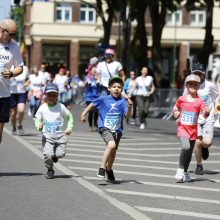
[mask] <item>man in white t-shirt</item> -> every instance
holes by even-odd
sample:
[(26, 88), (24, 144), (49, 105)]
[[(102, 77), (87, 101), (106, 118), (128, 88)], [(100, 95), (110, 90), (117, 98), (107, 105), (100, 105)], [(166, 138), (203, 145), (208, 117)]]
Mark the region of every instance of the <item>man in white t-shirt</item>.
[[(1, 143), (4, 124), (5, 123), (9, 121), (10, 103), (10, 78), (13, 77), (17, 76), (21, 74), (23, 70), (23, 62), (18, 45), (17, 44), (13, 39), (16, 35), (16, 23), (11, 19), (6, 19), (2, 21), (0, 21), (0, 143)], [(14, 68), (11, 72), (10, 70), (12, 66), (14, 66)]]
[(122, 66), (120, 62), (113, 60), (114, 56), (114, 50), (110, 49), (106, 49), (105, 52), (105, 60), (101, 62), (98, 63), (96, 70), (100, 78), (100, 82), (102, 86), (102, 93), (103, 95), (108, 93), (108, 83), (110, 78), (116, 76), (120, 76), (124, 83), (126, 77)]
[(216, 85), (213, 83), (205, 79), (205, 70), (202, 64), (198, 63), (194, 63), (192, 66), (191, 74), (192, 73), (199, 76), (201, 80), (200, 86), (198, 91), (197, 92), (198, 96), (203, 99), (204, 102), (208, 108), (209, 108), (210, 112), (209, 116), (206, 118), (201, 114), (199, 115), (198, 122), (198, 137), (197, 137), (194, 149), (195, 156), (197, 164), (196, 171), (195, 169), (195, 174), (199, 175), (203, 175), (204, 174), (202, 162), (202, 159), (205, 160), (209, 157), (209, 152), (208, 148), (211, 147), (213, 139), (213, 135), (215, 116), (214, 118), (215, 110), (215, 101), (218, 95)]

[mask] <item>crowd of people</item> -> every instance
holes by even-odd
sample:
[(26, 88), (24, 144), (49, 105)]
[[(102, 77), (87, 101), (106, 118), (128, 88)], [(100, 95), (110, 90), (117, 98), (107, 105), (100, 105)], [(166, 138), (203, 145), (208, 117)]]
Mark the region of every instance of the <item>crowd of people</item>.
[[(126, 117), (128, 123), (133, 125), (137, 124), (136, 117), (138, 113), (140, 130), (145, 129), (147, 122), (146, 120), (155, 90), (155, 82), (147, 66), (143, 66), (140, 73), (131, 70), (127, 79), (121, 63), (115, 60), (115, 51), (110, 48), (106, 49), (103, 60), (93, 56), (89, 61), (88, 67), (85, 71), (85, 76), (82, 80), (78, 75), (74, 74), (64, 67), (60, 67), (57, 74), (47, 73), (45, 63), (38, 66), (33, 66), (30, 71), (24, 64), (17, 44), (14, 39), (16, 32), (16, 23), (10, 19), (6, 19), (0, 22), (0, 137), (1, 144), (4, 123), (11, 121), (13, 135), (24, 134), (23, 121), (26, 103), (29, 102), (29, 109), (28, 114), (33, 117), (37, 129), (42, 132), (42, 143), (45, 165), (47, 169), (47, 178), (52, 179), (54, 175), (53, 165), (60, 158), (64, 157), (66, 152), (67, 137), (73, 130), (73, 117), (70, 111), (73, 103), (78, 104), (82, 103), (86, 106), (81, 115), (81, 122), (86, 123), (88, 113), (88, 123), (91, 131), (98, 131), (106, 143), (106, 147), (97, 175), (103, 179), (107, 175), (108, 181), (115, 181), (114, 173), (112, 168), (123, 130), (123, 118)], [(178, 98), (173, 110), (173, 116), (178, 119), (177, 133), (182, 147), (179, 158), (179, 165), (175, 177), (178, 182), (187, 182), (191, 181), (188, 169), (194, 149), (197, 165), (195, 169), (195, 174), (204, 175), (202, 161), (209, 158), (209, 149), (212, 145), (214, 125), (216, 112), (216, 103), (220, 103), (220, 76), (216, 85), (206, 79), (204, 67), (199, 63), (193, 63), (190, 75), (186, 76), (183, 95)]]

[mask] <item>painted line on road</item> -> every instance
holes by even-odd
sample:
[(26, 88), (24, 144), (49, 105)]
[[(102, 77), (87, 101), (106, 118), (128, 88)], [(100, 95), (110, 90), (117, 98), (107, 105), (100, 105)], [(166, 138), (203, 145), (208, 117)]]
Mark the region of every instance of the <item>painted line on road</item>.
[[(106, 200), (115, 207), (119, 209), (131, 217), (135, 219), (141, 220), (145, 219), (147, 220), (151, 220), (151, 218), (150, 218), (131, 206), (125, 203), (120, 201), (106, 193), (102, 190), (93, 184), (86, 180), (82, 178), (76, 173), (59, 163), (54, 166), (66, 175), (75, 176), (70, 178), (76, 181), (87, 189), (95, 193)], [(13, 138), (24, 146), (33, 153), (42, 159), (43, 159), (43, 155), (42, 152), (37, 149), (32, 145), (20, 137), (18, 136), (13, 136)], [(11, 131), (6, 128), (4, 128), (4, 132), (8, 134), (11, 138)]]
[(219, 200), (205, 199), (201, 198), (187, 197), (175, 195), (160, 194), (154, 193), (137, 192), (125, 190), (109, 189), (105, 189), (105, 191), (117, 194), (123, 194), (128, 195), (139, 196), (155, 198), (166, 199), (175, 200), (186, 201), (195, 202), (216, 204), (220, 204), (220, 202)]
[[(123, 167), (129, 167), (140, 168), (153, 169), (162, 170), (166, 170), (170, 171), (171, 170), (176, 171), (176, 168), (159, 167), (153, 166), (138, 165), (130, 164), (119, 163), (115, 162), (114, 165), (114, 167), (120, 166)], [(87, 161), (83, 160), (71, 159), (62, 158), (64, 159), (60, 159), (60, 161), (69, 162), (81, 163), (92, 164), (100, 164), (100, 161), (91, 161), (85, 160)]]
[(220, 215), (216, 215), (204, 213), (193, 212), (185, 211), (176, 210), (166, 209), (156, 208), (148, 207), (134, 206), (141, 211), (150, 212), (159, 213), (175, 215), (191, 217), (196, 217), (196, 219), (199, 218), (211, 219), (215, 219), (219, 220), (220, 219)]

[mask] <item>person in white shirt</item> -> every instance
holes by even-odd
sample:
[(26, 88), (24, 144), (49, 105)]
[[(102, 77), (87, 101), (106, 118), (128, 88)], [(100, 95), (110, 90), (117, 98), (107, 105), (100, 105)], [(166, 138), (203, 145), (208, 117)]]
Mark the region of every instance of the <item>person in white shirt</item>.
[[(16, 35), (16, 24), (14, 20), (10, 19), (6, 19), (2, 21), (0, 21), (0, 142), (1, 144), (4, 125), (4, 124), (9, 121), (10, 103), (10, 78), (17, 76), (21, 74), (23, 70), (23, 62), (18, 45), (13, 39)], [(13, 71), (9, 71), (13, 65), (14, 67)]]
[(102, 91), (102, 95), (104, 95), (108, 94), (108, 83), (110, 78), (115, 76), (119, 76), (123, 81), (124, 82), (126, 77), (122, 66), (120, 62), (116, 61), (113, 59), (115, 54), (114, 50), (109, 48), (105, 50), (105, 57), (104, 55), (105, 60), (101, 62), (99, 62), (96, 68), (96, 71), (98, 75), (100, 78), (100, 82)]
[(32, 116), (35, 117), (35, 115), (41, 103), (41, 101), (43, 94), (43, 87), (45, 86), (45, 82), (44, 79), (42, 75), (39, 75), (39, 71), (37, 67), (35, 65), (32, 69), (32, 74), (30, 74), (28, 82), (29, 88), (28, 98), (29, 100), (29, 104), (31, 111)]
[[(205, 79), (205, 70), (202, 64), (198, 63), (193, 63), (192, 67), (191, 72), (192, 73), (199, 76), (201, 80), (201, 81), (198, 92), (197, 93), (200, 98), (202, 98), (207, 107), (210, 109), (210, 113), (208, 117), (206, 118), (201, 114), (199, 115), (198, 122), (198, 136), (195, 143), (194, 151), (197, 164), (196, 171), (195, 169), (195, 174), (199, 175), (203, 175), (204, 173), (202, 162), (202, 159), (205, 160), (209, 157), (209, 152), (208, 148), (211, 147), (213, 139), (214, 125), (215, 119), (214, 114), (215, 116), (215, 101), (218, 95), (216, 85), (213, 83)], [(183, 94), (186, 94), (185, 90)]]
[(151, 102), (150, 96), (154, 93), (155, 89), (155, 86), (153, 81), (153, 77), (148, 75), (148, 68), (146, 67), (142, 67), (141, 72), (141, 76), (137, 77), (136, 80), (136, 89), (137, 87), (136, 96), (136, 100), (138, 108), (140, 124), (140, 129), (145, 129), (146, 118), (149, 112), (149, 110)]
[(51, 82), (51, 77), (49, 73), (49, 72), (46, 71), (46, 65), (45, 64), (41, 64), (40, 66), (39, 75), (42, 75), (46, 84), (50, 82)]
[(66, 73), (66, 72), (65, 68), (60, 68), (59, 71), (58, 75), (57, 73), (53, 81), (53, 83), (54, 83), (58, 86), (59, 90), (59, 95), (58, 99), (62, 104), (66, 105), (67, 99), (67, 92), (68, 78), (65, 73)]
[[(26, 90), (26, 85), (27, 79), (28, 81), (29, 74), (27, 66), (23, 66), (23, 72), (19, 76), (11, 78), (10, 80), (11, 84), (11, 101), (10, 99), (11, 105), (11, 114), (12, 134), (15, 135), (16, 135), (18, 130), (18, 134), (20, 134), (20, 135), (24, 133), (23, 128), (22, 122), (23, 120), (26, 102), (27, 97)], [(17, 112), (18, 114), (18, 125), (17, 122)]]

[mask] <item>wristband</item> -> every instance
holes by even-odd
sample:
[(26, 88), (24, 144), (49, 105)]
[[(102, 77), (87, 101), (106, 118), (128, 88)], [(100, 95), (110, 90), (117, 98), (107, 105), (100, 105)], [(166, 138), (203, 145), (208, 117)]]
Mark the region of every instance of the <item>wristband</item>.
[(9, 78), (12, 78), (14, 75), (12, 71), (9, 71)]

